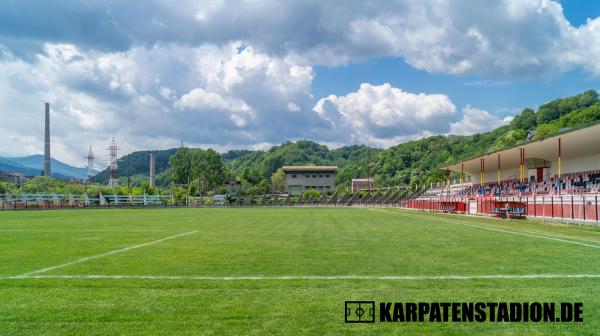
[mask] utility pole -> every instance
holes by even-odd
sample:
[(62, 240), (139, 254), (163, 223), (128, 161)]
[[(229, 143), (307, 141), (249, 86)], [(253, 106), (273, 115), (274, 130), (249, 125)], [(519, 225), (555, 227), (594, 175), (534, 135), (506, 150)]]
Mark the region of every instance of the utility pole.
[(371, 192), (371, 171), (370, 152), (368, 148), (367, 150), (367, 174), (368, 176), (367, 181), (368, 187), (368, 191)]
[(43, 172), (44, 176), (51, 177), (51, 165), (50, 142), (50, 104), (45, 102), (45, 131), (44, 154), (44, 163)]
[(94, 160), (95, 158), (92, 151), (92, 147), (90, 146), (88, 154), (88, 155), (83, 158), (88, 160), (87, 171), (87, 184), (89, 184), (93, 182), (93, 176)]
[(131, 167), (130, 163), (131, 155), (131, 149), (129, 149), (130, 154), (129, 152), (127, 163), (128, 165), (128, 174), (127, 179), (128, 193), (131, 194)]
[(154, 152), (151, 152), (150, 155), (150, 165), (149, 180), (149, 184), (150, 188), (154, 188), (155, 186), (155, 159)]
[(109, 186), (115, 187), (118, 186), (118, 168), (117, 157), (119, 149), (116, 144), (115, 138), (113, 137), (110, 145), (108, 149), (109, 153), (109, 164), (110, 162), (109, 171)]
[(186, 206), (189, 207), (190, 189), (190, 179), (188, 175), (187, 184), (187, 193), (186, 202)]

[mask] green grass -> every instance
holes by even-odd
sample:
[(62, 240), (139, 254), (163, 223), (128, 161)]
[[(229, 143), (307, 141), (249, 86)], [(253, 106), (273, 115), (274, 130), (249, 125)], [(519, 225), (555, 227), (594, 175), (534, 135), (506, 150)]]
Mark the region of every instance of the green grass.
[[(435, 277), (451, 275), (477, 276), (481, 275), (578, 274), (600, 275), (600, 229), (527, 221), (506, 221), (386, 209), (350, 209), (283, 208), (279, 209), (205, 209), (85, 210), (6, 212), (0, 214), (0, 335), (105, 335), (276, 334), (283, 335), (332, 334), (416, 334), (540, 334), (596, 334), (600, 327), (600, 278), (536, 278), (440, 279)], [(344, 304), (345, 300), (372, 300), (377, 302), (512, 301), (584, 302), (584, 323), (377, 323), (369, 325), (344, 324)], [(428, 279), (239, 279), (224, 281), (224, 277), (340, 276), (402, 276), (433, 277)], [(73, 263), (81, 259), (194, 231), (188, 235)], [(84, 278), (89, 275), (112, 276), (133, 276), (129, 278)], [(43, 272), (36, 271), (63, 264), (68, 265)], [(37, 277), (13, 278), (31, 272)]]

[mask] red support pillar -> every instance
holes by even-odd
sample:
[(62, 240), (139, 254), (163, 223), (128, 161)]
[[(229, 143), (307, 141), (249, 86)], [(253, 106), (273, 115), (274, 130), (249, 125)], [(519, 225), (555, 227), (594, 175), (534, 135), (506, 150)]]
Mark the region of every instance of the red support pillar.
[(525, 148), (523, 148), (523, 182), (527, 183), (527, 167), (525, 167)]
[(500, 154), (498, 154), (497, 157), (498, 170), (497, 171), (497, 179), (498, 187), (500, 184), (500, 177), (501, 165), (501, 161)]
[(519, 148), (519, 193), (521, 190), (521, 186), (523, 182), (523, 168), (522, 164), (523, 158), (523, 149), (521, 148)]
[(483, 181), (482, 182), (483, 168), (483, 160), (484, 159), (480, 158), (480, 184), (479, 182), (480, 186), (481, 186), (481, 185)]
[(594, 203), (596, 210), (596, 223), (598, 220), (598, 196), (594, 197), (595, 202)]
[(485, 183), (485, 160), (486, 159), (482, 158), (480, 160), (480, 188), (482, 191), (483, 194), (483, 187)]
[(523, 172), (523, 180), (520, 182), (527, 182), (527, 171), (525, 167), (525, 148), (521, 148), (521, 165)]
[(522, 176), (521, 163), (521, 147), (519, 150), (519, 181), (520, 183), (522, 178), (521, 174)]

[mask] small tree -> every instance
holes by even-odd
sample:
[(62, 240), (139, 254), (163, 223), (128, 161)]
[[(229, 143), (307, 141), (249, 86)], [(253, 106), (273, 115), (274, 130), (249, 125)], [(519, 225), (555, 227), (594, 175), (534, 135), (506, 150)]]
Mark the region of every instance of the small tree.
[(273, 191), (283, 191), (285, 188), (285, 174), (282, 168), (278, 168), (276, 172), (272, 174), (271, 179), (272, 187)]
[(539, 125), (536, 131), (535, 135), (535, 139), (539, 139), (544, 138), (558, 134), (559, 130), (557, 126), (550, 124), (542, 124), (544, 125)]
[(36, 176), (31, 180), (25, 182), (23, 188), (26, 193), (50, 193), (54, 191), (58, 184), (53, 178), (45, 176)]
[(308, 190), (303, 193), (305, 200), (307, 200), (311, 198), (312, 196), (314, 199), (318, 199), (320, 196), (320, 192), (316, 190), (312, 189), (311, 189), (309, 190)]

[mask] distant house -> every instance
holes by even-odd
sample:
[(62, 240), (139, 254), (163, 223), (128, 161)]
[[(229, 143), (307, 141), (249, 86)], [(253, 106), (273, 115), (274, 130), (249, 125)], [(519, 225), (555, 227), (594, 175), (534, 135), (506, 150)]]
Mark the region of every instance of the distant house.
[(285, 191), (293, 196), (297, 196), (302, 192), (313, 189), (321, 192), (335, 189), (335, 177), (337, 170), (337, 166), (284, 166), (282, 168), (285, 174)]
[(240, 195), (242, 187), (241, 182), (234, 178), (231, 179), (225, 182), (224, 186), (226, 190), (226, 195), (230, 197), (236, 197)]
[(85, 180), (80, 178), (60, 178), (59, 180), (66, 182), (74, 183), (79, 184), (84, 184), (85, 182)]
[(0, 172), (0, 180), (3, 180), (8, 182), (13, 183), (20, 187), (21, 186), (22, 186), (25, 181), (30, 180), (34, 177), (31, 177), (21, 173), (8, 173)]
[(351, 182), (351, 188), (352, 192), (355, 192), (363, 190), (373, 190), (374, 188), (373, 178), (358, 178), (356, 179), (352, 179)]

